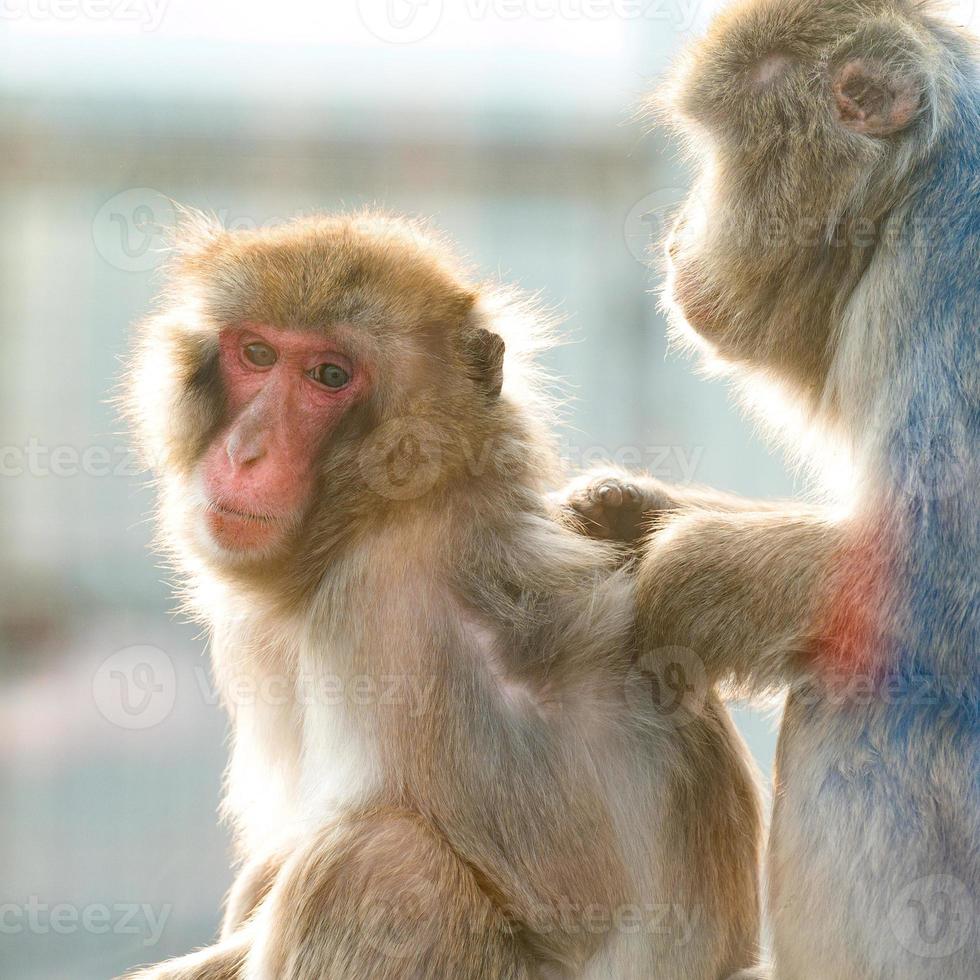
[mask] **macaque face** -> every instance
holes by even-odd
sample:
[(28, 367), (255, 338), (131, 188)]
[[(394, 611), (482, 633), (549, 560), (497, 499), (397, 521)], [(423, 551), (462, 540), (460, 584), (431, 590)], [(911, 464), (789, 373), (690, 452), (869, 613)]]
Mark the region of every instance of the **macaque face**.
[(753, 364), (806, 392), (815, 391), (823, 384), (839, 308), (860, 281), (902, 182), (919, 155), (927, 153), (934, 108), (929, 31), (910, 6), (895, 0), (821, 0), (744, 0), (721, 15), (680, 66), (672, 87), (672, 115), (701, 161), (701, 176), (667, 241), (668, 294), (684, 336), (698, 338), (723, 360)]
[(262, 324), (248, 323), (223, 329), (219, 336), (219, 371), (225, 395), (226, 420), (202, 458), (197, 475), (202, 492), (200, 531), (209, 543), (227, 555), (239, 559), (269, 554), (287, 541), (299, 527), (312, 502), (320, 462), (332, 434), (350, 408), (368, 391), (368, 372), (339, 332), (328, 337), (317, 333), (278, 329)]
[(440, 442), (434, 479), (447, 481), (466, 464), (458, 418), (480, 419), (480, 431), (501, 392), (504, 342), (485, 326), (478, 291), (451, 252), (413, 223), (371, 213), (301, 218), (284, 226), (252, 232), (227, 232), (201, 216), (191, 220), (172, 258), (166, 303), (140, 325), (126, 382), (125, 407), (137, 431), (145, 457), (162, 479), (161, 511), (165, 546), (194, 573), (225, 573), (239, 585), (274, 585), (290, 601), (308, 593), (319, 581), (313, 572), (384, 510), (413, 506), (415, 498), (370, 489), (389, 476), (390, 450), (407, 469), (421, 453), (401, 461), (404, 420), (422, 419), (427, 432)]

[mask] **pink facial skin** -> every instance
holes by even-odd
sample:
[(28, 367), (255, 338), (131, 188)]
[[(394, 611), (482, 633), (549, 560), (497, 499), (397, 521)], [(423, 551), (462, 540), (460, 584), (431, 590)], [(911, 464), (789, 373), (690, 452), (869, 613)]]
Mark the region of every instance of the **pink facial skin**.
[(220, 335), (220, 369), (225, 391), (229, 422), (213, 442), (201, 462), (201, 474), (207, 501), (206, 524), (211, 540), (225, 550), (241, 554), (272, 549), (294, 529), (307, 509), (313, 488), (318, 451), (348, 409), (367, 389), (367, 374), (329, 339), (305, 332), (282, 330), (257, 323), (224, 329)]

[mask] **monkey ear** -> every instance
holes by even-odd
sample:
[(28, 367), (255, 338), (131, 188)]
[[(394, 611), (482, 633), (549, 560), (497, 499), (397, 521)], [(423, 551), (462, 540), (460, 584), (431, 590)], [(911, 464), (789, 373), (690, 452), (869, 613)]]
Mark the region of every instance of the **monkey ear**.
[(464, 355), (469, 367), (468, 375), (487, 395), (492, 400), (498, 398), (502, 390), (505, 343), (499, 334), (482, 327), (477, 327), (467, 334), (464, 340)]
[(845, 128), (864, 135), (880, 137), (892, 135), (906, 128), (917, 116), (922, 106), (924, 94), (920, 78), (905, 67), (892, 67), (872, 58), (854, 57), (839, 65), (831, 77), (837, 119)]

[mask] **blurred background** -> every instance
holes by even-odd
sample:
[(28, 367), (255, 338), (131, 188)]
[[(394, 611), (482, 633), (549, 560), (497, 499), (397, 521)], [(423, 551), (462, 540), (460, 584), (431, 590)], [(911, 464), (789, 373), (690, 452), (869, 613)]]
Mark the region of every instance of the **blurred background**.
[[(704, 482), (747, 494), (780, 496), (800, 489), (734, 409), (721, 384), (698, 379), (684, 359), (667, 355), (650, 252), (687, 182), (675, 151), (635, 120), (634, 111), (676, 50), (702, 29), (717, 3), (695, 0), (288, 0), (5, 0), (0, 8), (0, 783), (0, 979), (104, 980), (135, 964), (186, 951), (212, 938), (230, 875), (228, 838), (216, 817), (227, 727), (208, 673), (204, 638), (174, 617), (165, 575), (148, 549), (151, 496), (138, 472), (109, 402), (131, 324), (151, 303), (173, 200), (213, 211), (230, 227), (258, 227), (303, 211), (377, 204), (434, 218), (489, 275), (517, 283), (566, 317), (566, 342), (547, 358), (571, 395), (561, 441), (572, 470), (609, 458), (671, 480)], [(766, 774), (775, 740), (772, 715), (743, 708), (737, 719)]]

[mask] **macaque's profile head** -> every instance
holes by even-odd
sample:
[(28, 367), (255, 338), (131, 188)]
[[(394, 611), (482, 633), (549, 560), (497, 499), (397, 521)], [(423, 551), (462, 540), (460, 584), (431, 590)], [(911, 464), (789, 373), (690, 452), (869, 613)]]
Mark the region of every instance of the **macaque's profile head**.
[[(339, 537), (356, 532), (362, 510), (378, 520), (388, 507), (411, 506), (422, 493), (436, 494), (451, 480), (465, 477), (465, 460), (476, 458), (510, 414), (501, 393), (505, 344), (493, 327), (487, 299), (440, 241), (414, 223), (373, 214), (301, 219), (273, 229), (230, 233), (199, 218), (183, 231), (170, 268), (169, 288), (160, 312), (144, 321), (128, 380), (127, 405), (151, 465), (162, 478), (165, 521), (170, 541), (212, 567), (269, 572), (285, 557), (301, 562)], [(405, 486), (425, 453), (433, 458), (423, 486)], [(495, 459), (508, 448), (503, 439), (494, 445)]]
[(951, 118), (957, 59), (969, 46), (965, 36), (941, 18), (938, 4), (908, 0), (738, 0), (717, 17), (706, 36), (683, 56), (665, 101), (670, 122), (679, 126), (700, 166), (700, 177), (668, 241), (670, 299), (683, 318), (723, 361), (760, 371), (795, 389), (811, 406), (817, 403), (833, 352), (840, 313), (874, 254), (888, 215), (906, 196)]
[(680, 65), (670, 98), (678, 120), (701, 140), (707, 135), (711, 155), (723, 165), (747, 169), (746, 188), (754, 186), (758, 197), (794, 193), (812, 201), (821, 187), (840, 188), (867, 166), (881, 166), (883, 157), (900, 155), (910, 143), (921, 148), (932, 138), (943, 110), (943, 73), (951, 68), (939, 36), (947, 28), (928, 11), (936, 5), (908, 0), (739, 0), (717, 17), (705, 39), (692, 47)]

